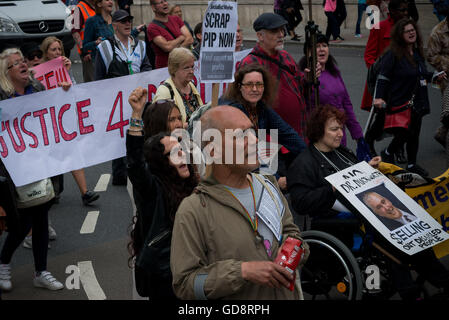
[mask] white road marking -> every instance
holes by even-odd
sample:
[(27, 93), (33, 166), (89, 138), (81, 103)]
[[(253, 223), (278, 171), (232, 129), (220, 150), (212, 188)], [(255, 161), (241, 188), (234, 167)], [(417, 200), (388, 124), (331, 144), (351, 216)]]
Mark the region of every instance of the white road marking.
[(89, 300), (106, 300), (106, 297), (96, 278), (92, 263), (91, 261), (83, 261), (78, 263), (78, 267), (80, 271), (80, 279), (87, 296)]
[(89, 234), (94, 232), (100, 211), (89, 211), (84, 221), (80, 231), (80, 234)]
[(94, 192), (101, 192), (106, 191), (111, 177), (111, 174), (102, 174), (99, 179), (95, 188), (94, 187)]

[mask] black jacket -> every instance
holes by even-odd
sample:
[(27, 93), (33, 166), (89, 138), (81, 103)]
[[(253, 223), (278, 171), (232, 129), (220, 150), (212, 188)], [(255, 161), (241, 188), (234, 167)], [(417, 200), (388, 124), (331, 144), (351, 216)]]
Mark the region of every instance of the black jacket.
[[(376, 98), (381, 98), (388, 102), (387, 111), (388, 113), (388, 108), (402, 105), (408, 102), (415, 93), (414, 106), (413, 110), (422, 117), (430, 112), (429, 100), (428, 96), (427, 85), (421, 85), (421, 80), (425, 81), (429, 84), (434, 73), (427, 71), (424, 58), (420, 56), (416, 50), (414, 53), (414, 59), (417, 66), (413, 66), (405, 56), (398, 60), (395, 56), (392, 51), (387, 51), (383, 57), (379, 73), (390, 80), (379, 79), (377, 87)], [(387, 101), (387, 97), (390, 97), (390, 101)]]
[(126, 141), (128, 168), (128, 176), (133, 186), (133, 194), (137, 210), (137, 219), (135, 225), (133, 241), (137, 247), (136, 266), (136, 285), (138, 292), (141, 296), (149, 296), (149, 290), (157, 289), (156, 281), (159, 285), (163, 283), (171, 285), (170, 256), (171, 234), (173, 226), (171, 220), (167, 217), (164, 191), (160, 180), (152, 174), (149, 164), (144, 160), (143, 151), (144, 137), (136, 136), (132, 136), (128, 134)]
[[(337, 193), (333, 191), (332, 186), (325, 179), (325, 177), (337, 171), (323, 158), (312, 144), (296, 158), (288, 169), (287, 178), (288, 189), (291, 197), (293, 207), (296, 212), (301, 215), (308, 215), (312, 217), (325, 217), (333, 214), (332, 208), (337, 198)], [(344, 146), (340, 146), (337, 150), (355, 164), (359, 162), (354, 154)], [(338, 196), (339, 200), (346, 205), (346, 201), (343, 197)]]
[(6, 213), (6, 219), (7, 227), (8, 231), (17, 230), (19, 221), (19, 217), (17, 207), (15, 192), (15, 187), (3, 163), (0, 158), (0, 207), (3, 207)]

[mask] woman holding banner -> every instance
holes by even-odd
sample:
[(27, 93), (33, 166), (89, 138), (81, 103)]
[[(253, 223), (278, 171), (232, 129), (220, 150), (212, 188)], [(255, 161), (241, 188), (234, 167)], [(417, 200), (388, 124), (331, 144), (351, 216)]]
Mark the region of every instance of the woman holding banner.
[[(63, 57), (63, 62), (65, 67), (69, 73), (72, 83), (74, 83), (74, 78), (70, 75), (71, 61), (64, 56), (64, 51), (62, 41), (55, 37), (51, 36), (44, 39), (41, 45), (41, 49), (43, 53), (43, 62), (46, 62), (56, 58)], [(88, 190), (85, 176), (84, 169), (72, 170), (72, 174), (79, 188), (81, 194), (82, 202), (87, 205), (93, 202), (99, 198), (99, 194), (92, 191)], [(69, 84), (67, 82), (63, 82), (59, 85), (63, 86), (67, 86)], [(60, 183), (63, 183), (62, 178)]]
[[(64, 54), (64, 49), (62, 41), (53, 36), (45, 38), (41, 44), (40, 48), (43, 54), (42, 63), (61, 57), (62, 57), (64, 65), (68, 72), (72, 82), (75, 83), (74, 78), (70, 75), (71, 61)], [(86, 205), (98, 199), (99, 195), (96, 193), (87, 189), (87, 184), (84, 172), (84, 169), (72, 170), (72, 174), (79, 188), (81, 194), (82, 202)], [(55, 191), (56, 195), (55, 202), (56, 204), (59, 200), (60, 193), (63, 191), (63, 174), (52, 178), (55, 186)], [(23, 243), (24, 248), (32, 249), (32, 238), (31, 232), (25, 239)], [(56, 240), (57, 236), (56, 232), (49, 221), (49, 240)], [(67, 81), (64, 81), (57, 84), (67, 90), (71, 87), (71, 83)]]
[[(11, 269), (10, 262), (15, 251), (20, 244), (25, 238), (32, 227), (33, 233), (32, 239), (33, 245), (33, 252), (35, 267), (35, 274), (33, 282), (36, 287), (42, 287), (51, 290), (59, 290), (64, 288), (63, 284), (55, 279), (47, 269), (47, 257), (49, 236), (48, 229), (48, 213), (50, 208), (54, 201), (50, 193), (50, 199), (44, 203), (27, 207), (25, 205), (17, 209), (20, 218), (18, 227), (10, 230), (3, 246), (0, 256), (0, 283), (1, 289), (7, 291), (12, 289), (11, 276)], [(32, 77), (22, 54), (19, 49), (5, 49), (0, 55), (0, 100), (4, 100), (45, 90), (43, 85)], [(5, 195), (0, 195), (3, 197), (18, 197), (17, 191), (13, 194)], [(13, 198), (13, 201), (17, 207), (17, 199)]]
[(192, 81), (194, 77), (194, 64), (195, 58), (191, 51), (185, 48), (175, 48), (170, 52), (168, 60), (168, 71), (171, 77), (159, 86), (153, 99), (153, 102), (164, 99), (173, 99), (182, 116), (183, 122), (186, 126), (189, 119), (193, 112), (203, 105), (203, 102), (197, 89)]
[[(296, 158), (290, 167), (287, 175), (288, 189), (290, 193), (294, 210), (301, 215), (308, 215), (312, 218), (311, 229), (318, 229), (332, 234), (344, 242), (349, 248), (353, 247), (353, 240), (354, 234), (360, 234), (361, 219), (350, 212), (347, 207), (352, 208), (324, 178), (329, 175), (349, 167), (359, 162), (352, 152), (341, 145), (345, 120), (345, 114), (333, 106), (327, 105), (313, 110), (306, 128), (307, 136), (310, 142), (309, 147)], [(428, 249), (411, 256), (404, 254), (390, 244), (367, 223), (364, 228), (375, 236), (375, 241), (397, 257), (403, 262), (408, 262), (400, 265), (392, 262), (389, 269), (396, 289), (403, 300), (414, 300), (420, 297), (419, 287), (412, 279), (408, 265), (412, 265), (422, 277), (437, 287), (444, 288), (445, 294), (449, 294), (449, 273), (435, 256), (432, 249)], [(379, 165), (381, 159), (378, 155), (368, 163), (375, 168)]]
[[(174, 129), (180, 126), (179, 118), (172, 124), (169, 117), (162, 123), (166, 124), (165, 130), (145, 139), (144, 132), (155, 131), (157, 127), (145, 128), (150, 122), (141, 120), (147, 98), (147, 90), (140, 87), (132, 92), (129, 98), (129, 102), (132, 108), (131, 124), (127, 134), (126, 146), (127, 150), (128, 174), (133, 186), (134, 198), (136, 202), (137, 212), (129, 246), (132, 256), (130, 260), (136, 257), (135, 274), (137, 291), (142, 296), (150, 297), (151, 300), (176, 300), (172, 287), (172, 277), (170, 269), (170, 253), (171, 235), (175, 214), (181, 201), (192, 193), (198, 182), (198, 179), (192, 164), (187, 164), (186, 154), (176, 138), (171, 136), (167, 129)], [(173, 102), (160, 102), (155, 102), (149, 106), (145, 113), (157, 114), (160, 107), (169, 109)]]

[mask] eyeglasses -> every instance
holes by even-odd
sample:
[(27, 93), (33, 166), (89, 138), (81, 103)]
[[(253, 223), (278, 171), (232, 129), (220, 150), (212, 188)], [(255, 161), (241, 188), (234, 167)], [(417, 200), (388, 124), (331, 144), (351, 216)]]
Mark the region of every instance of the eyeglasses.
[(27, 59), (31, 61), (32, 60), (33, 60), (37, 57), (39, 59), (41, 59), (43, 55), (42, 52), (35, 52), (37, 53), (32, 53), (28, 55), (27, 54)]
[(252, 83), (254, 82), (251, 82), (247, 83), (243, 83), (240, 85), (246, 89), (251, 89), (255, 86), (257, 89), (261, 89), (264, 88), (264, 83), (260, 82)]
[(25, 63), (24, 59), (23, 59), (16, 61), (11, 65), (7, 67), (8, 70), (18, 65)]
[(194, 71), (194, 66), (190, 67), (184, 67), (183, 70), (186, 71)]

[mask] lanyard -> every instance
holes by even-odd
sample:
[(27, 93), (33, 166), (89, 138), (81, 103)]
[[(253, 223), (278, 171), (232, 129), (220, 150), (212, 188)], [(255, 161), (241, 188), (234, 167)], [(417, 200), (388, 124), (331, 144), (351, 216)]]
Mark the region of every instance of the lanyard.
[[(231, 195), (233, 198), (239, 202), (246, 214), (247, 218), (249, 221), (254, 231), (257, 233), (258, 225), (258, 220), (256, 212), (255, 211), (254, 220), (251, 217), (251, 216), (245, 207), (235, 196), (228, 188), (225, 188)], [(256, 204), (253, 186), (251, 181), (249, 181), (250, 185), (250, 187), (253, 199), (254, 210), (256, 210)]]
[(128, 48), (124, 48), (124, 47), (119, 39), (117, 37), (116, 40), (119, 44), (118, 46), (120, 51), (126, 56), (127, 60), (126, 62), (128, 66), (129, 72), (130, 75), (134, 74), (134, 72), (132, 68), (132, 63), (131, 58), (132, 54), (131, 41), (129, 37), (128, 38)]

